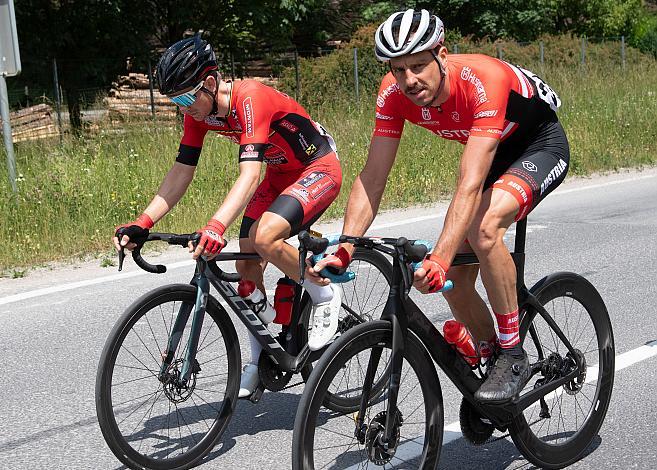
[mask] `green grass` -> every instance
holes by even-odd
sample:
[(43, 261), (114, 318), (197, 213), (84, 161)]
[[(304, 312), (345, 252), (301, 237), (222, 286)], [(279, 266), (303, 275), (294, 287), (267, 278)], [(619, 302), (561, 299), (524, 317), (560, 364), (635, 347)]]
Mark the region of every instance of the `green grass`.
[[(13, 197), (7, 178), (4, 153), (0, 153), (2, 178), (0, 182), (0, 272), (7, 276), (20, 272), (18, 268), (111, 251), (110, 240), (115, 226), (133, 219), (149, 202), (175, 158), (181, 131), (179, 124), (140, 121), (126, 124), (118, 130), (109, 126), (80, 138), (66, 137), (61, 145), (58, 140), (45, 140), (15, 144), (19, 197)], [(594, 67), (582, 72), (572, 67), (553, 67), (542, 75), (560, 95), (564, 104), (559, 115), (570, 139), (572, 156), (571, 174), (583, 175), (598, 171), (655, 164), (657, 159), (657, 66), (652, 61), (633, 65), (622, 74), (618, 67)], [(439, 138), (407, 123), (396, 164), (390, 176), (382, 207), (389, 208), (432, 202), (453, 190), (462, 145)], [(208, 135), (195, 180), (180, 204), (156, 228), (160, 231), (190, 232), (203, 225), (221, 202), (237, 175), (237, 147), (223, 139)], [(372, 130), (374, 96), (364, 96), (360, 105), (349, 101), (350, 90), (345, 90), (345, 98), (326, 100), (324, 105), (310, 105), (309, 112), (335, 136), (343, 167), (344, 183), (340, 196), (327, 212), (324, 219), (342, 217), (351, 185), (364, 163)], [(539, 73), (537, 64), (522, 64)], [(235, 237), (236, 226), (228, 234)]]

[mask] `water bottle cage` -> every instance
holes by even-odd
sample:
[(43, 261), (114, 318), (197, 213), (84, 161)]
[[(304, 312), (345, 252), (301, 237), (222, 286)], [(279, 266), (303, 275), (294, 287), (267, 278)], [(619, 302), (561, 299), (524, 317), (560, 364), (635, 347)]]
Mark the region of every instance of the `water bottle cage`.
[(267, 302), (266, 298), (262, 298), (259, 302), (247, 301), (247, 303), (253, 312), (257, 314), (258, 315), (266, 309), (266, 302)]

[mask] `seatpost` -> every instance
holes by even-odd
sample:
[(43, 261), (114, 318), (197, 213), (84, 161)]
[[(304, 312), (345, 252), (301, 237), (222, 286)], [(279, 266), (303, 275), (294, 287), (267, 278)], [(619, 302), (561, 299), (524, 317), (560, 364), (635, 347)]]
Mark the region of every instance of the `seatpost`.
[(527, 224), (527, 219), (526, 217), (516, 223), (516, 229), (513, 258), (517, 273), (516, 288), (519, 290), (524, 287), (524, 275), (525, 253), (526, 230)]
[(524, 253), (525, 251), (526, 232), (527, 222), (527, 218), (523, 218), (523, 219), (517, 222), (516, 225), (515, 243), (514, 250), (515, 253)]

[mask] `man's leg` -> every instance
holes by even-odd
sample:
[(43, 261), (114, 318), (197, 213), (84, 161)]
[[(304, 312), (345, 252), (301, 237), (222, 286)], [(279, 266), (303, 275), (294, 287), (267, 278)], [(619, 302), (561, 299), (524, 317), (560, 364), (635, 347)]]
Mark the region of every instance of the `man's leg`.
[(507, 229), (512, 224), (520, 206), (516, 199), (506, 191), (495, 188), (484, 191), (480, 208), (468, 233), (468, 239), (480, 262), (480, 269), (483, 283), (498, 324), (500, 347), (500, 355), (491, 370), (488, 378), (476, 395), (479, 400), (491, 402), (504, 402), (514, 397), (526, 383), (529, 370), (526, 355), (519, 344), (518, 313), (515, 264), (503, 239)]
[[(253, 246), (263, 259), (273, 264), (289, 277), (297, 282), (300, 280), (298, 250), (285, 242), (291, 231), (291, 224), (280, 215), (272, 212), (265, 212), (251, 229)], [(309, 335), (309, 347), (313, 350), (321, 349), (333, 336), (337, 330), (338, 316), (341, 303), (340, 291), (332, 285), (321, 286), (308, 282), (303, 285), (310, 296), (313, 303), (312, 329)]]
[[(454, 288), (444, 293), (445, 297), (456, 320), (466, 325), (476, 342), (495, 342), (496, 336), (495, 327), (489, 309), (475, 288), (475, 284), (480, 268), (476, 265), (469, 266), (457, 266), (450, 268), (447, 274), (447, 279), (453, 280)], [(473, 252), (468, 244), (464, 242), (457, 253), (468, 253)]]
[[(250, 360), (245, 364), (241, 378), (238, 398), (245, 398), (252, 395), (259, 383), (258, 363), (262, 347), (255, 336), (248, 332), (250, 347)], [(251, 281), (255, 283), (257, 288), (264, 294), (266, 293), (263, 283), (263, 271), (267, 261), (261, 260), (238, 260), (236, 263), (236, 268), (242, 279)], [(256, 253), (253, 244), (249, 238), (240, 238), (239, 243), (241, 252), (248, 253)]]

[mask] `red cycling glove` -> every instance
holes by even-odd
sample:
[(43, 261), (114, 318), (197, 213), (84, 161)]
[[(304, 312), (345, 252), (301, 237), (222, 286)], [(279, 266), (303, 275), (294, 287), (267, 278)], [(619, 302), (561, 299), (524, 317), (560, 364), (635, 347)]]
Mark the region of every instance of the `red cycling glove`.
[(348, 267), (350, 263), (352, 258), (350, 254), (344, 247), (340, 247), (333, 255), (329, 255), (322, 259), (326, 268), (333, 274), (340, 275), (344, 273)]
[(149, 231), (154, 225), (153, 219), (145, 213), (142, 213), (135, 221), (115, 227), (115, 235), (120, 241), (123, 235), (127, 235), (131, 240), (136, 241), (139, 239), (147, 239)]
[(213, 254), (217, 254), (225, 247), (226, 243), (223, 237), (226, 227), (216, 219), (212, 218), (205, 227), (197, 232), (201, 234), (199, 245), (200, 246), (204, 247), (205, 251)]
[(446, 273), (449, 268), (449, 264), (445, 263), (441, 258), (433, 254), (426, 256), (421, 267), (426, 271), (426, 276), (429, 283), (429, 293), (434, 293), (444, 287), (446, 280)]

